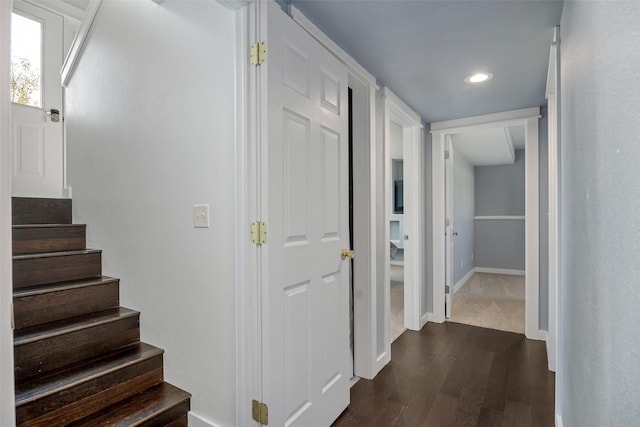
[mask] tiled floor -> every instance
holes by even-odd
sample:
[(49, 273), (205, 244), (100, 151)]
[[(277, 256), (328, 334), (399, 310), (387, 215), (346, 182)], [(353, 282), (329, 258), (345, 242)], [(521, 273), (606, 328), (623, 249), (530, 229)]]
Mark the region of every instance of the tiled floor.
[(483, 273), (475, 273), (453, 297), (452, 316), (450, 320), (454, 322), (511, 332), (524, 333), (525, 327), (525, 276), (504, 275)]

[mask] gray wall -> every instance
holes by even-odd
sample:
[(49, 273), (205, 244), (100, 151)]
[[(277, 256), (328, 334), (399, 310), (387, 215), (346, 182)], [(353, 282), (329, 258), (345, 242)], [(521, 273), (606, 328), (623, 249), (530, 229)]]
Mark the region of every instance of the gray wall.
[[(514, 164), (495, 166), (475, 166), (475, 216), (490, 216), (525, 215), (525, 150), (517, 150)], [(474, 251), (476, 267), (522, 270), (525, 268), (525, 221), (521, 219), (514, 219), (486, 220), (480, 219), (475, 221)]]
[(561, 218), (562, 270), (559, 310), (560, 322), (558, 373), (560, 384), (560, 410), (565, 427), (640, 426), (640, 341), (637, 334), (640, 321), (640, 169), (637, 164), (640, 157), (640, 88), (637, 77), (640, 72), (639, 40), (640, 36), (640, 2), (597, 2), (565, 1), (561, 25), (561, 168), (562, 214)]
[(475, 196), (475, 216), (513, 215), (525, 215), (525, 150), (516, 150), (514, 164), (495, 166), (475, 166), (475, 181), (476, 185)]
[(452, 155), (453, 164), (452, 173), (453, 182), (452, 195), (453, 213), (452, 211), (453, 228), (458, 234), (453, 237), (453, 253), (452, 260), (453, 280), (452, 282), (455, 286), (474, 266), (473, 256), (474, 244), (474, 167), (466, 158), (463, 154), (454, 147)]

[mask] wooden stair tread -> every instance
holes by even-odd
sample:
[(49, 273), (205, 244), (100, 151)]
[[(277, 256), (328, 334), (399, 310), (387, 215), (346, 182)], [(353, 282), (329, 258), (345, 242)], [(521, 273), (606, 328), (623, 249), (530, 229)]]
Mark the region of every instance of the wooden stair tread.
[(122, 307), (110, 309), (77, 317), (21, 329), (14, 332), (14, 346), (22, 345), (77, 331), (134, 316), (138, 316), (139, 312)]
[(70, 425), (76, 427), (103, 426), (133, 427), (143, 425), (151, 421), (161, 413), (189, 400), (192, 395), (168, 383), (164, 382), (145, 391), (110, 407), (92, 417)]
[(70, 369), (34, 379), (34, 380), (16, 385), (16, 407), (20, 406), (73, 387), (80, 384), (108, 374), (117, 370), (163, 354), (164, 350), (141, 342), (95, 358), (82, 365), (77, 365)]
[(26, 288), (14, 290), (13, 294), (14, 298), (17, 298), (43, 294), (57, 292), (74, 289), (105, 284), (119, 281), (119, 279), (107, 276), (102, 276), (102, 277), (79, 280), (51, 284), (47, 284)]
[(57, 252), (47, 252), (31, 254), (15, 255), (11, 258), (15, 261), (20, 260), (34, 259), (53, 257), (58, 257), (89, 254), (101, 253), (101, 250), (91, 249), (84, 249), (82, 250), (67, 251)]

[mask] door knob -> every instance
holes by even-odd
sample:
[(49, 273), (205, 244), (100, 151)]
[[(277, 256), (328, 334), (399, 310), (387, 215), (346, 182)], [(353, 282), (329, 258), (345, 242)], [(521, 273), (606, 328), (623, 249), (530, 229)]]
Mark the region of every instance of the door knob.
[(341, 251), (341, 257), (343, 260), (348, 259), (353, 259), (355, 255), (353, 250), (349, 250), (344, 248)]

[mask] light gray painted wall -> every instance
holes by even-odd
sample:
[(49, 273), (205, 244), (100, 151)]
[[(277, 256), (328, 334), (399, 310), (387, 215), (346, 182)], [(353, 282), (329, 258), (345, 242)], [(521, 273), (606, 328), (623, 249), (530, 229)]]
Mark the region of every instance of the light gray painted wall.
[(640, 343), (637, 336), (640, 319), (640, 261), (640, 170), (637, 163), (640, 158), (640, 86), (637, 82), (640, 66), (639, 44), (640, 36), (640, 2), (597, 2), (565, 1), (561, 27), (561, 120), (562, 262), (562, 281), (559, 307), (561, 326), (559, 339), (561, 347), (557, 378), (560, 382), (560, 410), (565, 426), (637, 426), (640, 422)]
[[(73, 190), (75, 222), (88, 223), (88, 246), (103, 249), (103, 273), (121, 278), (121, 304), (141, 311), (141, 339), (164, 349), (165, 379), (192, 393), (192, 411), (220, 426), (235, 426), (235, 258), (235, 146), (235, 14), (216, 2), (198, 2), (103, 1), (80, 63), (66, 93), (67, 109), (68, 178)], [(210, 229), (193, 229), (192, 204), (210, 204)]]
[(494, 166), (476, 166), (475, 171), (475, 216), (512, 215), (525, 215), (525, 150), (515, 150), (515, 164)]
[(475, 267), (520, 270), (525, 270), (525, 220), (475, 220), (474, 248)]
[(544, 330), (548, 330), (548, 259), (548, 176), (548, 131), (547, 108), (542, 106), (541, 111), (542, 116), (539, 121), (539, 329)]
[[(484, 216), (525, 215), (525, 150), (516, 150), (514, 164), (495, 166), (475, 166), (475, 216)], [(475, 221), (474, 250), (474, 262), (476, 267), (525, 270), (525, 223), (524, 219), (488, 220), (479, 219)]]
[(453, 166), (452, 171), (453, 187), (452, 185), (453, 223), (453, 230), (457, 232), (457, 236), (453, 236), (453, 254), (452, 258), (453, 284), (457, 284), (474, 266), (473, 254), (474, 246), (474, 167), (461, 152), (457, 150), (454, 145), (452, 152)]

